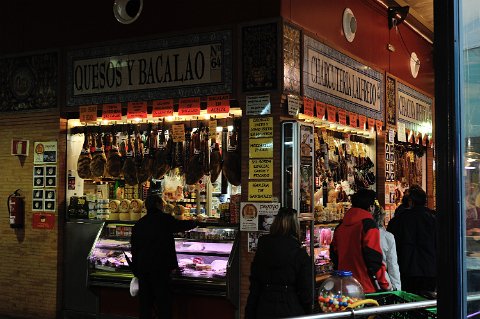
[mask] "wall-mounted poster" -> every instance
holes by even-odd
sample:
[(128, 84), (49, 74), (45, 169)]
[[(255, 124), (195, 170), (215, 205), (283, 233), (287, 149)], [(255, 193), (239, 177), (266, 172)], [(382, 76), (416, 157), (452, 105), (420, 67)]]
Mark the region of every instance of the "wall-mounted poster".
[(34, 145), (34, 164), (43, 164), (56, 163), (57, 161), (57, 141), (51, 141), (47, 142), (35, 142)]
[(397, 95), (396, 94), (396, 80), (392, 77), (388, 75), (386, 77), (386, 122), (387, 126), (396, 127), (397, 118), (396, 115), (396, 99)]

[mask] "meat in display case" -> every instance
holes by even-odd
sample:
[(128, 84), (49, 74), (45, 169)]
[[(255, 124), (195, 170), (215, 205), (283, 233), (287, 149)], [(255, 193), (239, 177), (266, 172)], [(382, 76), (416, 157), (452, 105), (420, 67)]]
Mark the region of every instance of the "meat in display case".
[[(237, 228), (230, 226), (209, 225), (204, 227), (199, 227), (186, 232), (177, 234), (175, 241), (175, 246), (179, 268), (173, 275), (173, 286), (176, 291), (187, 291), (191, 293), (205, 295), (224, 296), (236, 303), (238, 292), (238, 273)], [(127, 288), (133, 275), (130, 270), (125, 254), (131, 259), (130, 244), (131, 230), (135, 222), (112, 222), (106, 221), (99, 232), (88, 257), (89, 270), (88, 275), (88, 282), (90, 286), (123, 287)]]

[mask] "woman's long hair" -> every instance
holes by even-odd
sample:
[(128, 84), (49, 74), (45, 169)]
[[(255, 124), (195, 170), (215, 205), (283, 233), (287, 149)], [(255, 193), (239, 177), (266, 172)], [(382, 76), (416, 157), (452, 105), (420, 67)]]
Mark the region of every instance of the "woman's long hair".
[(288, 235), (292, 236), (298, 240), (299, 240), (300, 228), (296, 209), (283, 207), (279, 209), (279, 210), (270, 229), (270, 234), (275, 235)]

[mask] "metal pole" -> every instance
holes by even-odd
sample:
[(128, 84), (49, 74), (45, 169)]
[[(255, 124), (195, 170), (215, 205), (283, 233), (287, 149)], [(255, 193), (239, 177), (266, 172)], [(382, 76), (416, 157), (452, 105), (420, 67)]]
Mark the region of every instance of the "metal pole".
[(366, 316), (385, 313), (397, 312), (402, 311), (406, 311), (436, 307), (438, 301), (434, 300), (425, 300), (425, 301), (402, 303), (404, 304), (397, 304), (374, 307), (364, 308), (363, 309), (347, 311), (335, 313), (325, 313), (313, 315), (294, 317), (296, 319), (322, 319), (345, 318), (355, 318), (355, 316)]

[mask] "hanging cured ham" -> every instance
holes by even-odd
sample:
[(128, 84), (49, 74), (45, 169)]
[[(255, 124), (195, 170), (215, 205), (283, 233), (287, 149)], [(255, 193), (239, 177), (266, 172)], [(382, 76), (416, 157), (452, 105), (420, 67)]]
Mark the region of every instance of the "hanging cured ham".
[(106, 158), (103, 147), (102, 138), (102, 133), (101, 133), (99, 128), (99, 130), (96, 134), (95, 141), (96, 141), (95, 146), (95, 151), (92, 155), (92, 159), (90, 164), (90, 168), (92, 175), (93, 178), (99, 179), (103, 177), (105, 173), (106, 162)]
[(195, 130), (192, 134), (193, 156), (191, 158), (189, 162), (186, 177), (186, 185), (193, 185), (197, 183), (204, 175), (204, 164), (203, 166), (204, 156), (203, 151), (201, 145), (201, 134), (200, 129)]
[(89, 141), (89, 137), (90, 137), (87, 130), (87, 127), (85, 127), (84, 140), (83, 146), (81, 152), (77, 161), (77, 172), (79, 177), (83, 179), (87, 179), (91, 178), (90, 164), (91, 160), (90, 148)]
[(152, 172), (152, 177), (155, 179), (160, 179), (170, 170), (171, 166), (171, 155), (172, 139), (166, 140), (165, 127), (163, 124), (162, 127), (159, 131), (158, 142), (158, 149), (155, 150), (154, 159), (154, 164)]
[(114, 177), (118, 177), (121, 175), (123, 164), (123, 159), (118, 149), (117, 138), (117, 133), (115, 129), (115, 125), (113, 125), (111, 135), (111, 147), (107, 153), (107, 158), (106, 171), (109, 176)]
[(214, 136), (211, 140), (210, 162), (210, 178), (212, 183), (214, 183), (218, 178), (221, 172), (223, 163), (222, 156), (220, 150), (219, 145), (216, 141), (216, 139)]
[(123, 167), (123, 173), (126, 184), (133, 186), (134, 185), (138, 184), (137, 175), (137, 166), (135, 162), (135, 158), (134, 145), (132, 142), (131, 129), (129, 129), (126, 144), (126, 158)]
[(139, 183), (144, 183), (152, 176), (153, 164), (154, 166), (153, 145), (152, 128), (152, 124), (149, 124), (148, 127), (145, 140), (144, 147), (140, 147), (141, 151), (143, 148), (143, 157), (141, 160), (140, 166), (138, 169), (138, 179)]

